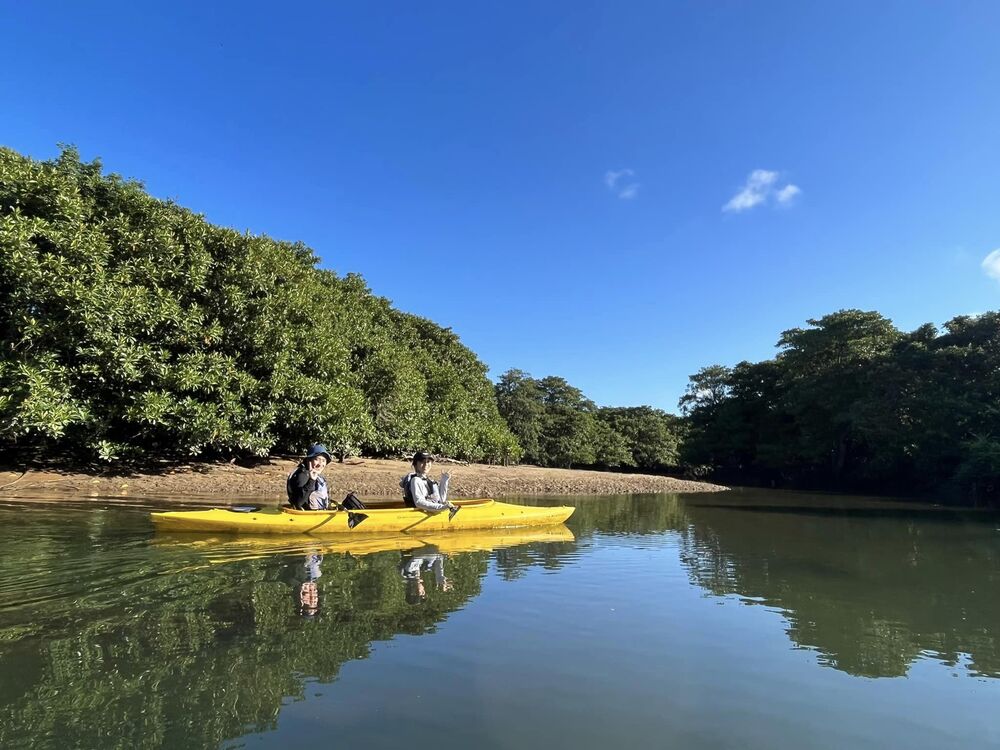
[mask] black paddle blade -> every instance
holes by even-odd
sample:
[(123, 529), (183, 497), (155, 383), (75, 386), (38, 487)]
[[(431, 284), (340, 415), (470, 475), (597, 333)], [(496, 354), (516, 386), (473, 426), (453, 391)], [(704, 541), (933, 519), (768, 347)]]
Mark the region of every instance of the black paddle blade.
[(456, 508), (452, 508), (449, 512), (449, 521), (453, 519), (454, 517), (461, 508), (459, 507), (454, 507)]
[(349, 529), (353, 529), (361, 523), (368, 518), (367, 514), (359, 513), (348, 513), (348, 525)]

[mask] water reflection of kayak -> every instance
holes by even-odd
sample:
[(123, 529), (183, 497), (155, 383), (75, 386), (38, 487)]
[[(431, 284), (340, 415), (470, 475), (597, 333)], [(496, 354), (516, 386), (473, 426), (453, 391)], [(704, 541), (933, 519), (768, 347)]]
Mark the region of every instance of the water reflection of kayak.
[[(385, 532), (430, 533), (438, 531), (448, 532), (461, 530), (540, 526), (563, 523), (575, 510), (571, 507), (533, 507), (508, 504), (489, 499), (456, 501), (461, 511), (451, 516), (446, 512), (432, 514), (399, 505), (368, 508), (358, 513), (342, 510), (320, 511), (298, 511), (286, 507), (243, 512), (232, 509), (218, 509), (191, 511), (153, 512), (151, 517), (158, 529), (165, 531), (200, 531), (269, 534), (305, 534), (316, 535)], [(364, 515), (363, 527), (356, 521), (359, 515)]]
[(212, 562), (228, 562), (236, 560), (261, 558), (279, 554), (317, 553), (322, 554), (350, 553), (357, 556), (388, 551), (401, 551), (431, 545), (444, 554), (491, 550), (531, 543), (574, 542), (576, 537), (564, 524), (554, 526), (427, 533), (399, 533), (388, 535), (365, 534), (361, 533), (343, 537), (321, 539), (303, 538), (277, 538), (273, 535), (257, 535), (223, 536), (203, 534), (161, 534), (154, 538), (155, 545), (179, 548), (208, 553)]

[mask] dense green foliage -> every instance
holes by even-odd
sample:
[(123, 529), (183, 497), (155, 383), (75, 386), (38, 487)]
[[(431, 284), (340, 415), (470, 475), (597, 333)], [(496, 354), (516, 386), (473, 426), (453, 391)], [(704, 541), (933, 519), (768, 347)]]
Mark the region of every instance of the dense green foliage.
[(448, 329), (393, 309), (387, 300), (373, 296), (359, 276), (340, 277), (318, 268), (315, 255), (305, 246), (217, 227), (182, 207), (149, 196), (140, 184), (102, 173), (100, 163), (83, 163), (71, 148), (53, 162), (37, 162), (0, 148), (0, 447), (74, 451), (109, 459), (134, 455), (265, 454), (273, 449), (296, 451), (319, 439), (341, 452), (391, 453), (423, 448), (473, 460), (518, 459), (520, 448), (499, 414), (486, 368)]
[(629, 466), (653, 470), (677, 465), (680, 426), (678, 418), (647, 406), (637, 407), (600, 408), (562, 378), (550, 376), (537, 380), (520, 370), (510, 370), (502, 375), (496, 387), (497, 400), (500, 411), (523, 448), (525, 459), (543, 466), (566, 467), (584, 465), (611, 467)]
[(682, 450), (689, 463), (709, 465), (738, 476), (837, 487), (862, 486), (925, 489), (949, 483), (980, 496), (992, 493), (1000, 483), (1000, 313), (958, 317), (945, 324), (943, 332), (929, 324), (905, 334), (878, 313), (846, 309), (809, 322), (809, 327), (784, 331), (779, 341), (780, 352), (774, 359), (756, 363), (743, 362), (731, 368), (712, 365), (696, 374), (680, 404), (690, 421), (690, 434)]

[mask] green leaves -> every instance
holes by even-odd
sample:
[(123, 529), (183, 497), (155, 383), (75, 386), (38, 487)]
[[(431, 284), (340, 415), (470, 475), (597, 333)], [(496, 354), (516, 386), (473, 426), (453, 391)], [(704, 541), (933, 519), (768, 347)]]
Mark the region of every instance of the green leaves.
[(144, 452), (162, 456), (299, 450), (319, 440), (342, 452), (406, 452), (418, 447), (477, 460), (517, 459), (521, 451), (499, 414), (484, 365), (447, 329), (392, 309), (386, 300), (373, 296), (359, 276), (340, 277), (316, 267), (316, 255), (305, 246), (214, 226), (190, 211), (147, 195), (141, 184), (102, 173), (99, 162), (84, 164), (75, 150), (67, 147), (55, 162), (40, 163), (0, 148), (0, 444), (78, 453), (111, 460)]
[(502, 375), (495, 388), (499, 408), (523, 448), (526, 460), (545, 466), (599, 465), (606, 467), (637, 466), (644, 469), (657, 470), (676, 465), (679, 427), (677, 418), (650, 407), (618, 408), (599, 408), (580, 391), (562, 378), (552, 376), (537, 380), (521, 370), (510, 370)]
[(70, 395), (65, 371), (53, 356), (43, 353), (30, 362), (18, 361), (0, 362), (0, 440), (13, 442), (26, 436), (37, 434), (49, 439), (60, 439), (70, 426), (87, 422), (89, 415), (88, 407)]
[(953, 482), (979, 494), (996, 492), (1000, 484), (995, 448), (1000, 437), (1000, 313), (958, 317), (947, 323), (942, 334), (930, 323), (906, 335), (875, 311), (843, 310), (782, 333), (776, 359), (758, 363), (741, 363), (734, 368), (708, 367), (693, 376), (681, 404), (692, 428), (682, 450), (690, 464), (707, 464), (732, 471), (735, 479), (778, 479), (845, 488), (861, 486), (926, 489)]
[(634, 466), (646, 469), (660, 469), (666, 467), (676, 467), (679, 463), (679, 447), (682, 428), (680, 418), (648, 406), (635, 407), (601, 408), (598, 414), (600, 420), (622, 438), (626, 454), (619, 464)]

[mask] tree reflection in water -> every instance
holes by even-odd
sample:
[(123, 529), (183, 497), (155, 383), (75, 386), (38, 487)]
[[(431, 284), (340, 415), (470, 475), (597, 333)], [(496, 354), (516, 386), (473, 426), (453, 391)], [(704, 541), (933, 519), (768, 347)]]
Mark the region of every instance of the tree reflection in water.
[(962, 513), (939, 508), (867, 503), (834, 496), (798, 496), (778, 505), (759, 495), (751, 495), (752, 500), (741, 502), (739, 496), (722, 503), (695, 501), (686, 504), (687, 525), (682, 529), (682, 558), (695, 582), (717, 595), (736, 594), (749, 601), (781, 608), (788, 622), (788, 634), (796, 644), (817, 650), (821, 663), (861, 677), (905, 676), (913, 663), (929, 653), (949, 665), (961, 666), (973, 675), (1000, 677), (1000, 596), (1000, 548), (997, 544), (997, 516), (987, 513)]
[[(715, 595), (738, 595), (746, 602), (780, 608), (788, 622), (787, 633), (796, 645), (818, 651), (820, 664), (862, 677), (904, 676), (915, 661), (929, 654), (974, 676), (1000, 677), (1000, 514), (849, 496), (744, 491), (717, 495), (611, 497), (580, 500), (570, 523), (583, 546), (595, 535), (677, 534), (681, 558), (693, 582)], [(524, 554), (517, 548), (500, 553), (498, 565), (503, 573), (503, 561)]]
[[(36, 596), (26, 598), (0, 614), (0, 746), (135, 748), (142, 747), (218, 747), (223, 740), (273, 728), (285, 701), (302, 698), (308, 681), (334, 681), (345, 661), (367, 658), (374, 643), (402, 634), (423, 635), (479, 594), (494, 542), (487, 537), (480, 550), (448, 555), (447, 585), (429, 587), (413, 605), (407, 603), (398, 549), (366, 554), (335, 553), (308, 547), (275, 553), (231, 554), (228, 560), (213, 559), (213, 545), (141, 545), (128, 561), (130, 582), (117, 587), (121, 571), (112, 571), (98, 586), (116, 586), (117, 596), (87, 590), (96, 582), (82, 580), (75, 590), (68, 582), (51, 602)], [(16, 565), (30, 565), (34, 574), (67, 578), (59, 567), (78, 554), (87, 559), (106, 528), (92, 520), (91, 537), (36, 542), (30, 559), (16, 559)], [(557, 536), (573, 540), (565, 528)]]

